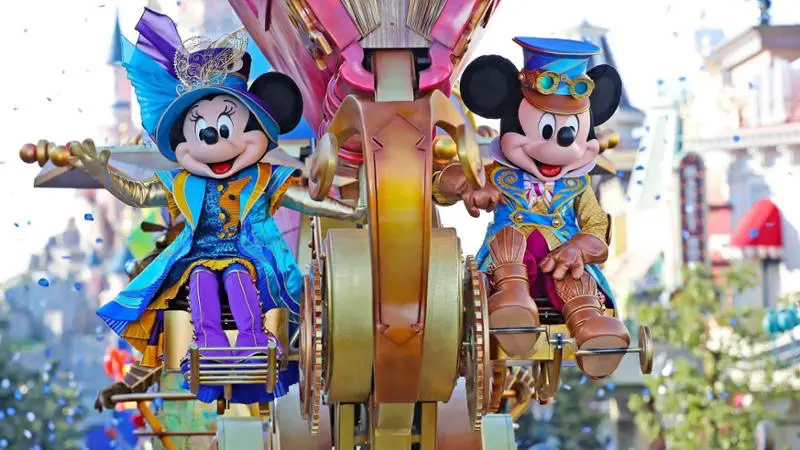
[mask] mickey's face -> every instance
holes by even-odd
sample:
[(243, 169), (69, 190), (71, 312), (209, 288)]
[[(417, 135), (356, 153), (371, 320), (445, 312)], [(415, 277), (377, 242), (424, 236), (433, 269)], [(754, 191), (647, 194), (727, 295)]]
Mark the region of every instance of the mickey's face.
[(525, 133), (510, 132), (504, 133), (500, 141), (502, 152), (509, 162), (531, 174), (542, 181), (553, 181), (569, 176), (571, 172), (589, 164), (599, 155), (599, 143), (597, 139), (589, 139), (589, 132), (591, 128), (591, 113), (587, 110), (577, 115), (565, 115), (549, 113), (538, 108), (526, 101), (521, 101), (517, 111), (521, 129)]
[(268, 138), (260, 128), (248, 130), (247, 124), (251, 114), (247, 107), (233, 96), (221, 95), (208, 99), (200, 100), (189, 108), (182, 125), (185, 141), (174, 147), (178, 163), (189, 172), (196, 175), (220, 179), (227, 178), (256, 163), (264, 157), (268, 146)]

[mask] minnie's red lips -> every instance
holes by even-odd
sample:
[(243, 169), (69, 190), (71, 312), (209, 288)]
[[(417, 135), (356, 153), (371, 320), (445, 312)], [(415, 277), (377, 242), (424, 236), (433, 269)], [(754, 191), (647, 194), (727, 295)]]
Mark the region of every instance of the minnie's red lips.
[(542, 175), (546, 177), (553, 177), (558, 176), (561, 172), (563, 166), (546, 164), (536, 160), (534, 160), (537, 167)]
[(207, 164), (216, 175), (221, 175), (227, 172), (231, 169), (236, 158), (231, 159), (226, 161)]

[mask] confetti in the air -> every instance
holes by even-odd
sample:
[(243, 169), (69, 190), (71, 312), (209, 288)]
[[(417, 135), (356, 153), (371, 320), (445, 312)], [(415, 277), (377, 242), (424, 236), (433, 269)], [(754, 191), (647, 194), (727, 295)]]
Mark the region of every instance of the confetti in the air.
[(733, 139), (734, 142), (739, 142), (741, 139), (742, 138), (738, 135), (734, 135), (732, 139)]
[(34, 413), (32, 412), (28, 412), (26, 415), (26, 417), (29, 422), (33, 422), (34, 421), (36, 417)]
[(18, 228), (21, 226), (19, 224), (15, 222), (14, 225), (14, 226)]
[(32, 439), (33, 435), (33, 434), (30, 430), (26, 429), (23, 432), (24, 436), (28, 439)]
[(657, 83), (660, 87), (661, 86), (664, 84), (664, 80), (660, 79), (658, 81), (657, 79)]
[(687, 231), (685, 230), (681, 232), (683, 239), (688, 239), (690, 235), (691, 234)]
[(601, 398), (605, 397), (606, 393), (606, 390), (603, 388), (599, 388), (596, 393), (597, 397)]
[(581, 376), (581, 377), (579, 381), (580, 384), (585, 384), (588, 380), (589, 379), (585, 376)]
[(585, 427), (583, 427), (581, 431), (583, 432), (581, 433), (587, 434), (591, 432), (591, 428), (587, 426)]
[(77, 291), (81, 291), (82, 287), (82, 284), (79, 282), (75, 282), (73, 285), (73, 290), (77, 292)]
[(649, 389), (645, 388), (643, 390), (642, 388), (641, 395), (645, 397), (646, 397), (650, 396), (650, 392)]
[(685, 76), (681, 76), (677, 79), (681, 82), (682, 82), (686, 81), (686, 77)]
[(563, 383), (562, 388), (567, 391), (571, 391), (572, 389), (572, 387), (568, 384), (564, 384)]
[(0, 387), (4, 389), (8, 389), (10, 386), (10, 381), (8, 378), (4, 378), (1, 382), (0, 380)]
[(642, 165), (637, 165), (634, 169), (634, 170), (639, 171), (641, 171), (645, 169), (646, 168)]
[[(647, 147), (643, 146), (639, 148), (639, 152), (643, 152), (646, 151)], [(649, 127), (647, 127), (648, 132), (649, 131)]]
[(84, 216), (84, 220), (89, 221), (94, 221), (94, 218), (92, 214), (90, 213), (86, 213)]
[(52, 102), (52, 98), (50, 97), (46, 97), (46, 98), (48, 102)]
[(104, 242), (102, 238), (97, 238), (95, 241), (96, 244), (102, 244)]
[(50, 283), (46, 278), (40, 278), (38, 281), (38, 285), (43, 287), (47, 287), (51, 284)]
[(616, 174), (618, 175), (616, 176), (623, 177), (625, 174), (626, 173), (622, 170), (618, 170)]
[(751, 229), (748, 234), (748, 236), (752, 239), (758, 237), (759, 233), (758, 229)]
[(16, 412), (15, 408), (11, 407), (8, 407), (6, 410), (6, 415), (10, 417), (15, 416)]
[(654, 199), (656, 200), (660, 200), (661, 199), (661, 195), (659, 194), (660, 195), (655, 195)]
[(643, 185), (643, 180), (637, 180), (636, 183), (638, 185)]

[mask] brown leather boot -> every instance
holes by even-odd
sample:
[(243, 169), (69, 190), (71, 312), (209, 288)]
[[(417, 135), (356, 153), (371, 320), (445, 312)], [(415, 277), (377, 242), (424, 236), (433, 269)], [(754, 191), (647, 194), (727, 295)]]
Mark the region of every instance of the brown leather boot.
[[(493, 271), (492, 276), (494, 291), (488, 301), (490, 328), (534, 327), (539, 325), (538, 311), (534, 301), (530, 295), (527, 271), (523, 258), (527, 243), (524, 235), (512, 227), (504, 227), (495, 236), (490, 245)], [(511, 356), (525, 356), (530, 353), (538, 337), (538, 331), (512, 334), (494, 334), (499, 344), (505, 352)]]
[[(630, 342), (630, 336), (625, 326), (619, 319), (604, 315), (600, 298), (600, 294), (596, 282), (587, 272), (580, 279), (576, 280), (569, 276), (555, 282), (555, 288), (557, 293), (564, 302), (564, 306), (562, 312), (567, 328), (575, 340), (576, 346), (580, 350), (627, 348)], [(624, 354), (589, 355), (576, 358), (578, 366), (589, 378), (598, 379), (611, 375), (616, 369)]]

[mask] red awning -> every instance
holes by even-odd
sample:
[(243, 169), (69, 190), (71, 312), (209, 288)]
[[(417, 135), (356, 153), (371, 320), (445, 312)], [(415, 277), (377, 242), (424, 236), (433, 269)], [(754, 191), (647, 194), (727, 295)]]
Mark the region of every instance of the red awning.
[(780, 211), (774, 203), (766, 198), (755, 203), (736, 226), (731, 238), (731, 245), (741, 249), (744, 255), (762, 258), (777, 258), (781, 256), (783, 248)]

